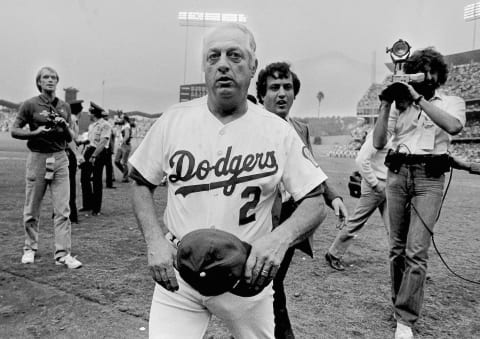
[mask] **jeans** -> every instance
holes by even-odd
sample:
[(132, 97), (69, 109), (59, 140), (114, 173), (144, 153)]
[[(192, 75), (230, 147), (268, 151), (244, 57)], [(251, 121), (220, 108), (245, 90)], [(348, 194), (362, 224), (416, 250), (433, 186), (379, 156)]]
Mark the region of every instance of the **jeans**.
[[(26, 193), (24, 211), (23, 215), (24, 219), (25, 241), (23, 249), (27, 251), (31, 250), (35, 251), (38, 249), (39, 223), (41, 204), (47, 188), (50, 188), (51, 197), (54, 211), (53, 224), (54, 222), (55, 246), (54, 258), (57, 259), (71, 252), (71, 224), (69, 218), (70, 214), (69, 199), (70, 191), (69, 182), (68, 159), (64, 150), (59, 152), (49, 153), (29, 152), (27, 157), (26, 166)], [(45, 180), (46, 168), (46, 159), (50, 157), (54, 157), (55, 161), (53, 165), (53, 180)]]
[(117, 151), (115, 158), (115, 164), (120, 171), (122, 172), (123, 176), (123, 181), (129, 180), (128, 179), (128, 160), (131, 150), (131, 146), (129, 145), (122, 144), (120, 148)]
[(275, 339), (295, 339), (293, 332), (287, 309), (287, 304), (284, 286), (284, 281), (295, 251), (295, 247), (290, 247), (285, 254), (278, 271), (273, 280), (274, 297), (273, 304), (275, 327)]
[(349, 247), (359, 231), (361, 230), (369, 218), (374, 212), (378, 208), (383, 220), (388, 236), (389, 232), (389, 220), (385, 192), (379, 193), (374, 190), (371, 185), (364, 180), (361, 181), (361, 196), (359, 199), (353, 214), (349, 219), (347, 224), (343, 229), (339, 231), (334, 241), (329, 249), (330, 254), (337, 258), (341, 258)]
[(441, 204), (444, 184), (444, 175), (437, 177), (430, 177), (425, 174), (425, 165), (417, 164), (415, 165), (402, 165), (398, 174), (388, 171), (387, 184), (387, 197), (391, 227), (390, 232), (390, 266), (392, 297), (396, 318), (400, 322), (411, 327), (418, 320), (424, 297), (424, 286), (426, 278), (428, 251), (431, 241), (431, 236)]

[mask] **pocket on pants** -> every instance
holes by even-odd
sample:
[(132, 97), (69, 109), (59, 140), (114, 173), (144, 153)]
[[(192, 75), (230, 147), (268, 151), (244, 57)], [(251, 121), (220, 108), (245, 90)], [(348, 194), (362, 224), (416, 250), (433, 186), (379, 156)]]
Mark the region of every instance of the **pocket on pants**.
[(45, 167), (45, 163), (42, 161), (40, 161), (40, 158), (36, 157), (34, 154), (30, 153), (27, 158), (26, 165), (26, 178), (27, 182), (35, 182), (40, 173), (39, 174), (41, 166)]

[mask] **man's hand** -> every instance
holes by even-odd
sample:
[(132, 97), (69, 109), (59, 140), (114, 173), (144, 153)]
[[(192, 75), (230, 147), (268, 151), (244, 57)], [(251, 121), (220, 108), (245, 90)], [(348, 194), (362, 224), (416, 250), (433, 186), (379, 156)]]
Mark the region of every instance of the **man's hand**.
[(415, 100), (420, 97), (420, 95), (414, 88), (414, 87), (407, 83), (407, 84), (404, 85), (408, 88), (408, 90), (410, 95), (413, 100)]
[(160, 244), (156, 244), (153, 248), (148, 248), (147, 252), (148, 262), (148, 266), (151, 272), (154, 281), (155, 281), (163, 287), (172, 292), (177, 291), (179, 287), (175, 274), (174, 269), (176, 262), (177, 251), (175, 247), (164, 239)]
[(79, 154), (76, 157), (77, 163), (79, 166), (85, 162), (85, 159), (83, 155)]
[(60, 124), (65, 126), (69, 126), (68, 125), (66, 121), (63, 117), (59, 116), (57, 116), (54, 118), (54, 122), (57, 124)]
[(386, 184), (385, 181), (379, 181), (376, 185), (372, 187), (375, 192), (380, 193), (384, 193), (385, 191)]
[(348, 219), (348, 211), (343, 202), (341, 198), (337, 197), (331, 202), (333, 210), (339, 221), (339, 222), (336, 227), (339, 229), (341, 229), (345, 226)]
[(36, 136), (38, 136), (46, 134), (50, 132), (51, 130), (51, 128), (47, 128), (46, 126), (39, 126), (38, 128), (32, 131), (32, 134)]
[(251, 251), (246, 263), (244, 275), (246, 282), (251, 285), (254, 289), (259, 290), (270, 283), (270, 282), (275, 276), (286, 252), (289, 246), (281, 232), (273, 231), (253, 242)]

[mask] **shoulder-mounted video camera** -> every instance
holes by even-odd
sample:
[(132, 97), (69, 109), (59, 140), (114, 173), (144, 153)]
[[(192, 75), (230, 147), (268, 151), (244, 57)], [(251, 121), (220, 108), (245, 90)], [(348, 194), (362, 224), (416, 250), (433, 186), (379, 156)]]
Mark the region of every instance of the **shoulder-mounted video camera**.
[(406, 40), (399, 39), (398, 41), (394, 43), (392, 47), (386, 47), (386, 53), (389, 53), (393, 63), (394, 67), (394, 72), (392, 75), (388, 76), (386, 81), (389, 83), (399, 82), (404, 83), (416, 82), (420, 82), (424, 81), (425, 77), (424, 73), (409, 74), (405, 74), (404, 69), (404, 64), (408, 59), (410, 55), (411, 47)]

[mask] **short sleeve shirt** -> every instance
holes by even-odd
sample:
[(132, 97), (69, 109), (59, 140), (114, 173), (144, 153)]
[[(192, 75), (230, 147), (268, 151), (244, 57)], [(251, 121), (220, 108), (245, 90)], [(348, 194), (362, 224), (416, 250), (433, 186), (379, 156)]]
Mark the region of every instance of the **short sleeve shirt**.
[(98, 147), (103, 138), (110, 140), (111, 135), (112, 131), (112, 128), (108, 122), (103, 119), (98, 119), (98, 120), (90, 124), (88, 130), (88, 139), (90, 143), (90, 145), (94, 147)]
[[(435, 124), (421, 108), (416, 105), (412, 105), (405, 111), (401, 113), (392, 105), (388, 123), (388, 129), (389, 135), (393, 136), (392, 143), (393, 148), (400, 146), (400, 151), (405, 153), (416, 154), (443, 154), (447, 152), (452, 136)], [(430, 101), (434, 105), (442, 109), (452, 116), (458, 119), (460, 123), (464, 126), (466, 120), (464, 100), (456, 96), (447, 96), (438, 91)]]
[(271, 210), (280, 181), (295, 200), (299, 200), (323, 182), (327, 178), (293, 128), (286, 121), (250, 102), (247, 112), (239, 118), (224, 125), (208, 110), (206, 97), (174, 106), (166, 112), (156, 121), (130, 159), (130, 163), (146, 180), (155, 185), (159, 185), (165, 172), (168, 179), (168, 201), (164, 216), (165, 224), (172, 233), (181, 239), (185, 234), (196, 229), (213, 227), (233, 233), (241, 239), (250, 242), (272, 230)]
[[(132, 137), (131, 132), (131, 125), (127, 122), (126, 122), (122, 125), (121, 129), (121, 133), (122, 139), (124, 144), (129, 145), (130, 145), (131, 137)], [(127, 132), (128, 130), (129, 136), (126, 140), (125, 137), (125, 136)]]
[[(47, 126), (51, 120), (50, 116), (52, 112), (61, 116), (66, 120), (69, 126), (71, 123), (71, 114), (69, 105), (57, 98), (51, 102), (47, 96), (42, 94), (26, 101), (22, 104), (16, 117), (16, 121), (21, 128), (28, 125), (31, 131), (35, 130), (41, 126)], [(32, 138), (27, 141), (27, 146), (32, 152), (49, 153), (65, 150), (67, 146), (67, 141), (65, 135), (64, 127), (56, 125), (51, 132), (38, 136)]]

